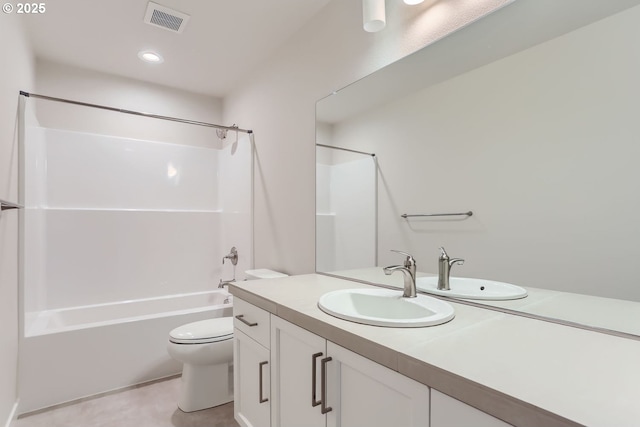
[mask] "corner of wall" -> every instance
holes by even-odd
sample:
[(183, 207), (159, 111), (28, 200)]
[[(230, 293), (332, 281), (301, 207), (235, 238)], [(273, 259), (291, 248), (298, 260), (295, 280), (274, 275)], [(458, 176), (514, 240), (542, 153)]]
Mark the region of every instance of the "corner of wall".
[[(0, 54), (3, 58), (2, 75), (0, 82), (0, 198), (13, 202), (18, 202), (19, 195), (18, 174), (18, 140), (17, 136), (19, 109), (19, 90), (32, 90), (33, 85), (34, 65), (33, 55), (26, 34), (19, 16), (3, 14), (0, 18), (0, 40), (11, 41), (0, 45)], [(18, 398), (17, 369), (19, 345), (19, 306), (18, 228), (19, 224), (17, 211), (4, 211), (0, 218), (0, 323), (5, 331), (0, 338), (0, 423), (10, 426), (14, 420), (17, 412)]]

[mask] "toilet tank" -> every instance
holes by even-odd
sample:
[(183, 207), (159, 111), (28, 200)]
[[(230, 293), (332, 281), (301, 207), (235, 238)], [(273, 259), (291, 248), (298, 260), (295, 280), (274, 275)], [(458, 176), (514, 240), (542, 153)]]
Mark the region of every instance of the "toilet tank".
[(286, 277), (289, 275), (268, 269), (255, 269), (253, 270), (249, 270), (245, 271), (246, 277), (247, 280), (264, 279), (269, 279)]

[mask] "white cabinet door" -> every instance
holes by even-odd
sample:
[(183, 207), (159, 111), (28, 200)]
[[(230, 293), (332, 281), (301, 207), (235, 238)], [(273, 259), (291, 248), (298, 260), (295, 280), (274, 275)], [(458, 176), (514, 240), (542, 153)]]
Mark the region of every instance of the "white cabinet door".
[(242, 332), (238, 328), (234, 328), (234, 417), (244, 427), (270, 427), (270, 368), (269, 364), (270, 358), (270, 351)]
[(334, 427), (390, 427), (429, 427), (429, 391), (428, 387), (341, 347), (331, 342), (327, 342), (327, 352), (331, 359), (327, 366), (327, 377), (328, 390), (327, 405), (332, 409), (327, 414), (327, 427)]
[(431, 389), (431, 427), (466, 427), (470, 426), (477, 427), (510, 427), (511, 425), (466, 404), (448, 396), (436, 390)]
[(321, 413), (320, 398), (320, 366), (322, 359), (326, 357), (326, 340), (318, 336), (273, 315), (271, 321), (271, 335), (272, 417), (272, 425), (280, 427), (325, 427), (325, 415)]

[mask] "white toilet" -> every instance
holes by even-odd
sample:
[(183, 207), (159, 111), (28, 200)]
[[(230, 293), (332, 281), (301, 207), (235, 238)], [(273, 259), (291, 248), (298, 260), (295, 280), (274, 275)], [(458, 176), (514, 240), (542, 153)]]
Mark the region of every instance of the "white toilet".
[[(189, 323), (174, 329), (170, 332), (167, 347), (168, 352), (171, 357), (183, 363), (181, 390), (178, 403), (178, 407), (185, 412), (190, 412), (205, 409), (233, 401), (233, 383), (232, 372), (233, 350), (233, 317), (224, 317)], [(265, 269), (258, 269), (245, 271), (247, 279), (258, 279), (284, 277), (288, 275)]]
[(233, 395), (231, 364), (233, 359), (233, 317), (223, 317), (190, 323), (174, 329), (170, 332), (167, 347), (169, 355), (183, 364), (181, 391), (178, 403), (178, 407), (185, 412), (191, 412), (216, 406), (232, 401)]

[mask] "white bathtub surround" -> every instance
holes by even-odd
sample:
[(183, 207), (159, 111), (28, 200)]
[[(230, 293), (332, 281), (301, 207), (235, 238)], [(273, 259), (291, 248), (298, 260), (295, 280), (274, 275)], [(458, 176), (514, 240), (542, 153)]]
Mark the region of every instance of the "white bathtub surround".
[(182, 365), (171, 358), (166, 351), (168, 332), (177, 327), (187, 323), (207, 319), (231, 316), (232, 302), (224, 303), (230, 295), (225, 291), (217, 289), (213, 291), (110, 304), (106, 304), (43, 312), (25, 327), (29, 335), (23, 339), (20, 373), (21, 399), (19, 409), (20, 414), (99, 393), (174, 375), (180, 372)]
[(247, 140), (242, 140), (221, 150), (40, 128), (29, 128), (27, 136), (26, 172), (25, 307), (30, 312), (208, 290), (233, 274), (231, 265), (222, 265), (222, 258), (231, 246), (237, 246), (240, 256), (237, 268), (240, 272), (252, 266), (251, 215), (251, 143)]

